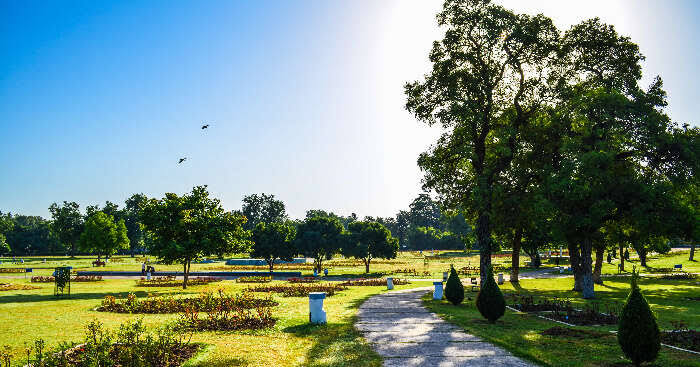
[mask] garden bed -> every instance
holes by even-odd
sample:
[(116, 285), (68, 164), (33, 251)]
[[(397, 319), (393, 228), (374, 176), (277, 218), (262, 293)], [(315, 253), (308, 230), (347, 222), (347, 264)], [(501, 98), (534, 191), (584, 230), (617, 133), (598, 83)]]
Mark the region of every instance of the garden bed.
[[(137, 286), (144, 287), (180, 287), (184, 284), (182, 280), (177, 280), (175, 276), (163, 276), (161, 277), (152, 277), (150, 281), (143, 277), (139, 280), (136, 280)], [(188, 279), (188, 286), (203, 285), (215, 282), (219, 282), (223, 279), (214, 277), (194, 277)]]
[(96, 310), (103, 312), (126, 313), (163, 314), (184, 312), (188, 310), (199, 312), (211, 312), (215, 310), (230, 311), (239, 308), (248, 309), (264, 307), (273, 307), (279, 304), (270, 297), (262, 298), (256, 298), (253, 294), (247, 293), (229, 295), (220, 290), (216, 296), (211, 292), (201, 293), (196, 297), (178, 298), (170, 296), (139, 298), (131, 293), (124, 299), (117, 299), (112, 296), (105, 296), (101, 304)]
[(0, 268), (0, 273), (25, 273), (27, 269), (23, 268)]
[[(348, 280), (339, 284), (345, 286), (387, 286), (387, 278), (369, 278), (371, 279), (363, 278), (358, 279)], [(394, 285), (403, 285), (410, 284), (409, 280), (396, 278), (392, 280)]]
[(561, 337), (567, 337), (579, 339), (594, 339), (604, 337), (609, 337), (612, 335), (610, 333), (600, 332), (591, 330), (587, 330), (577, 329), (556, 326), (545, 330), (539, 334), (543, 335)]
[[(612, 325), (617, 324), (622, 305), (618, 303), (603, 303), (596, 302), (584, 305), (584, 309), (575, 309), (569, 300), (556, 298), (548, 298), (544, 297), (537, 299), (529, 295), (524, 295), (512, 294), (507, 296), (511, 301), (510, 307), (522, 312), (535, 313), (541, 314), (547, 318), (579, 326), (606, 325)], [(601, 307), (606, 311), (601, 313)]]
[(199, 331), (224, 331), (247, 330), (256, 330), (270, 328), (276, 324), (277, 319), (273, 317), (270, 307), (257, 307), (255, 311), (242, 308), (235, 308), (231, 310), (224, 310), (221, 308), (211, 311), (205, 317), (199, 317), (199, 312), (191, 310), (187, 310), (181, 314), (177, 324), (177, 328), (182, 330)]
[(316, 292), (325, 292), (328, 297), (332, 296), (337, 292), (349, 289), (341, 284), (315, 284), (311, 285), (297, 284), (278, 284), (276, 285), (265, 285), (249, 287), (248, 290), (254, 292), (269, 292), (280, 293), (285, 297), (304, 297), (309, 295), (309, 293)]
[(243, 276), (245, 277), (240, 277), (236, 279), (236, 282), (241, 283), (267, 283), (273, 281), (272, 276)]
[(290, 283), (317, 283), (319, 280), (317, 278), (313, 277), (291, 277), (293, 278), (289, 278), (286, 280)]
[(0, 291), (22, 290), (28, 290), (39, 289), (41, 288), (37, 287), (29, 285), (18, 284), (8, 283), (0, 283)]
[[(75, 276), (71, 278), (71, 282), (92, 282), (103, 281), (102, 276)], [(51, 276), (34, 276), (30, 279), (32, 283), (51, 283), (55, 282), (55, 277)]]

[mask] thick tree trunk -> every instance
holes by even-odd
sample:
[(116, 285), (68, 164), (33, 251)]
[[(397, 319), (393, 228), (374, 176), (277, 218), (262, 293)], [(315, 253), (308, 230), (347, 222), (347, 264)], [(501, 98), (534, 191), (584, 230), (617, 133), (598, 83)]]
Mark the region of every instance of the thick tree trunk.
[(580, 261), (582, 270), (581, 275), (581, 280), (583, 296), (584, 299), (590, 299), (595, 298), (593, 277), (592, 274), (592, 242), (589, 240), (585, 240), (582, 244), (581, 253), (581, 257)]
[(641, 266), (646, 268), (647, 266), (647, 251), (643, 250), (642, 251), (638, 251), (639, 259), (640, 257), (640, 262)]
[(476, 229), (480, 250), (480, 276), (481, 284), (485, 284), (487, 275), (487, 270), (491, 265), (491, 239), (490, 218), (485, 209), (478, 217)]
[(691, 248), (689, 257), (689, 261), (695, 261), (694, 258), (695, 247), (695, 243), (694, 240), (691, 244)]
[(510, 282), (519, 282), (519, 258), (521, 246), (522, 230), (521, 226), (518, 226), (515, 231), (512, 243), (512, 260)]
[(603, 260), (605, 249), (604, 247), (600, 247), (596, 248), (596, 254), (595, 267), (593, 273), (593, 282), (596, 284), (603, 284), (603, 281), (601, 276), (602, 270)]
[(190, 261), (188, 260), (186, 260), (183, 266), (183, 289), (187, 289), (187, 285), (189, 274), (189, 265)]
[(570, 259), (570, 262), (574, 277), (574, 285), (573, 290), (579, 292), (583, 291), (582, 278), (582, 274), (580, 260), (579, 250), (577, 245), (569, 243), (567, 247), (568, 247)]
[(620, 266), (619, 271), (624, 271), (624, 263), (625, 261), (623, 253), (624, 251), (622, 243), (621, 245), (620, 243), (619, 248), (620, 262)]
[(371, 259), (367, 258), (369, 259), (364, 259), (365, 269), (366, 269), (365, 272), (368, 273), (369, 273), (369, 268)]

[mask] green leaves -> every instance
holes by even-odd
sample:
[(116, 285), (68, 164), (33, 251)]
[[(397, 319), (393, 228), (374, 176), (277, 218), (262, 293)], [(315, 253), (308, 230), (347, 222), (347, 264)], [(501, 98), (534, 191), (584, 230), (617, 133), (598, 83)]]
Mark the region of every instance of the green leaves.
[(281, 223), (273, 222), (271, 223), (259, 222), (252, 233), (253, 248), (252, 248), (251, 257), (262, 258), (266, 260), (272, 272), (275, 259), (281, 259), (285, 261), (291, 261), (296, 254), (297, 250), (294, 243), (294, 239), (296, 234), (296, 228), (290, 223)]
[(378, 258), (391, 259), (396, 258), (399, 246), (398, 240), (391, 236), (391, 232), (383, 225), (377, 222), (359, 221), (349, 223), (348, 227), (349, 233), (346, 234), (343, 242), (342, 251), (345, 256), (361, 259), (365, 262), (366, 272), (369, 272), (369, 266), (372, 258)]
[(81, 234), (79, 243), (82, 250), (88, 252), (94, 252), (100, 255), (110, 256), (119, 250), (128, 248), (129, 241), (125, 224), (123, 219), (115, 223), (114, 218), (106, 213), (99, 211), (89, 217), (85, 224), (83, 233)]

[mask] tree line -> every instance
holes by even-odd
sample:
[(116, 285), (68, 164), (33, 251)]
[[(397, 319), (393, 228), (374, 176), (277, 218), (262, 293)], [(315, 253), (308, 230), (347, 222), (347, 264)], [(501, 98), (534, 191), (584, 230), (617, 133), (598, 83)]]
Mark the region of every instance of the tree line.
[(637, 44), (597, 18), (581, 22), (561, 32), (546, 15), (517, 14), (486, 0), (446, 0), (437, 20), (445, 36), (435, 42), (429, 56), (432, 68), (423, 79), (405, 84), (406, 109), (425, 124), (440, 126), (445, 132), (429, 150), (419, 156), (418, 164), (424, 173), (423, 188), (435, 192), (442, 206), (463, 212), (475, 226), (483, 283), (497, 239), (510, 243), (514, 253), (512, 281), (516, 281), (520, 249), (532, 251), (550, 244), (560, 244), (568, 249), (574, 274), (574, 288), (586, 298), (594, 298), (593, 283), (602, 281), (599, 276), (606, 247), (635, 247), (644, 265), (647, 252), (661, 250), (671, 241), (698, 242), (698, 171), (700, 147), (700, 129), (673, 122), (665, 112), (666, 94), (659, 76), (648, 87), (640, 87), (643, 57)]

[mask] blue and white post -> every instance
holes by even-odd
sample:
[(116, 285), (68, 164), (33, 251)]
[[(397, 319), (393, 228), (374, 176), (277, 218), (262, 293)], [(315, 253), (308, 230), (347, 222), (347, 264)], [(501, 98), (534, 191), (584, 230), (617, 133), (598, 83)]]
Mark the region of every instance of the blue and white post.
[(323, 302), (326, 296), (326, 292), (310, 292), (309, 295), (309, 319), (310, 323), (315, 324), (326, 324), (326, 313), (323, 309)]
[(442, 300), (443, 296), (443, 283), (439, 281), (435, 282), (433, 282), (434, 285), (433, 300)]
[(387, 290), (393, 290), (394, 288), (393, 279), (392, 277), (388, 277), (387, 280)]

